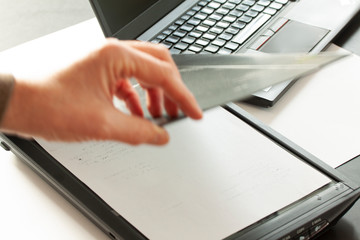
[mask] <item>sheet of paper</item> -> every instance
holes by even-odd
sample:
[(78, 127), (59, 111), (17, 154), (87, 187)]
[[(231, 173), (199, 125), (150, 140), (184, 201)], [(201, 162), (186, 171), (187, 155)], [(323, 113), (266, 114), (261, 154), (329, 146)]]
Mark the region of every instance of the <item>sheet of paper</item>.
[[(360, 148), (358, 139), (360, 132), (360, 57), (354, 54), (327, 66), (315, 73), (298, 82), (271, 108), (264, 109), (241, 103), (241, 107), (286, 137), (311, 153), (332, 167), (336, 167), (352, 159), (360, 154)], [(345, 52), (345, 50), (333, 45), (327, 51)]]
[(194, 95), (200, 107), (205, 110), (216, 106), (220, 106), (232, 101), (247, 99), (251, 94), (273, 85), (308, 75), (333, 62), (345, 57), (345, 54), (331, 53), (323, 53), (318, 55), (308, 54), (233, 54), (229, 55), (205, 54), (186, 54), (172, 55), (178, 67), (183, 80), (185, 84)]
[[(350, 54), (333, 53), (309, 54), (300, 53), (296, 54), (260, 54), (235, 54), (227, 55), (205, 54), (181, 54), (172, 56), (179, 69), (182, 79), (184, 83), (192, 93), (196, 99), (200, 108), (204, 110), (223, 105), (233, 101), (237, 101), (245, 99), (257, 92), (270, 86), (302, 77), (306, 76), (333, 62), (345, 57)], [(147, 94), (137, 81), (133, 81), (132, 84), (139, 97), (145, 116), (158, 124), (162, 125), (172, 121), (166, 114), (161, 118), (153, 119), (147, 110)], [(122, 103), (123, 107), (118, 106), (121, 110), (126, 112), (126, 105)]]
[(219, 107), (205, 112), (204, 120), (198, 121), (185, 119), (166, 125), (171, 137), (170, 143), (164, 147), (144, 146), (134, 147), (115, 142), (61, 143), (52, 143), (37, 139), (43, 147), (96, 193), (114, 209), (150, 239), (222, 239), (248, 226), (303, 197), (330, 182), (330, 179), (290, 154), (227, 111)]

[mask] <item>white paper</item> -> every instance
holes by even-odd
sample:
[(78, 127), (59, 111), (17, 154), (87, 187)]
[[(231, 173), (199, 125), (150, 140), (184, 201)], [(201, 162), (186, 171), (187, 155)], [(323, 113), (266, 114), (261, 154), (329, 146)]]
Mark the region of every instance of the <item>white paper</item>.
[(205, 112), (204, 120), (198, 121), (186, 119), (167, 125), (172, 141), (165, 147), (142, 146), (132, 147), (123, 144), (110, 142), (97, 142), (73, 144), (53, 143), (37, 140), (43, 147), (87, 185), (120, 214), (150, 239), (221, 239), (234, 233), (301, 198), (328, 183), (330, 179), (303, 162), (297, 159), (246, 124), (222, 108), (216, 108)]
[[(360, 132), (360, 56), (352, 55), (327, 66), (315, 73), (299, 81), (271, 108), (260, 108), (241, 103), (241, 107), (286, 137), (311, 153), (329, 165), (335, 168), (357, 156), (360, 154), (360, 147), (358, 139)], [(328, 51), (333, 51), (344, 52), (345, 50), (333, 45)]]

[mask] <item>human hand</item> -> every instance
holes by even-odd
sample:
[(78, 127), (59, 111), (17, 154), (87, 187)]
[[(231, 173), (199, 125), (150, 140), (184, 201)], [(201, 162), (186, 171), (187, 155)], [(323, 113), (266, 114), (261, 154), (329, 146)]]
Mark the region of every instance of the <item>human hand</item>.
[[(14, 90), (2, 122), (1, 129), (9, 133), (15, 133), (25, 136), (41, 137), (48, 140), (71, 141), (100, 140), (114, 140), (134, 144), (147, 143), (160, 145), (168, 142), (169, 137), (166, 131), (143, 118), (139, 97), (129, 82), (129, 78), (134, 77), (147, 92), (148, 100), (148, 111), (155, 117), (160, 116), (164, 107), (170, 116), (177, 116), (178, 109), (182, 110), (184, 114), (194, 119), (199, 119), (203, 116), (194, 97), (182, 82), (179, 72), (168, 51), (164, 46), (136, 41), (122, 41), (110, 39), (102, 47), (94, 51), (89, 55), (66, 68), (40, 81), (33, 81), (26, 79), (16, 79)], [(130, 111), (131, 115), (119, 111), (113, 105), (113, 96), (115, 96), (124, 101)]]

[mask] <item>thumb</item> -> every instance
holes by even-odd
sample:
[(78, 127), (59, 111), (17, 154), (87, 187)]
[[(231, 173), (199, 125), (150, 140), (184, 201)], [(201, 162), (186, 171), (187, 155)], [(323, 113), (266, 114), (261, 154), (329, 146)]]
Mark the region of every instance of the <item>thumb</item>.
[(118, 111), (119, 110), (114, 109), (114, 111), (111, 115), (109, 126), (111, 126), (110, 131), (110, 138), (113, 140), (119, 141), (133, 145), (137, 145), (145, 143), (149, 144), (158, 145), (162, 145), (166, 144), (169, 140), (169, 136), (166, 130), (162, 128), (143, 118), (133, 115), (128, 115)]

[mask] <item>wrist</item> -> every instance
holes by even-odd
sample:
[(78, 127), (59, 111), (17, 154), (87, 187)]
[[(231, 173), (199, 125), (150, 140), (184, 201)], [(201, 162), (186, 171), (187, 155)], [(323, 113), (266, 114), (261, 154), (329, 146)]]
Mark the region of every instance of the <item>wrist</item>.
[(0, 128), (1, 126), (2, 120), (5, 113), (9, 104), (9, 101), (13, 91), (14, 83), (14, 78), (12, 75), (8, 74), (0, 74)]
[(31, 114), (34, 109), (36, 105), (33, 105), (37, 97), (35, 84), (16, 78), (14, 78), (11, 94), (8, 99), (7, 106), (4, 112), (2, 121), (0, 126), (3, 131), (10, 133), (27, 133), (31, 124)]

